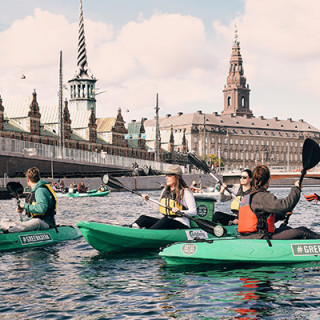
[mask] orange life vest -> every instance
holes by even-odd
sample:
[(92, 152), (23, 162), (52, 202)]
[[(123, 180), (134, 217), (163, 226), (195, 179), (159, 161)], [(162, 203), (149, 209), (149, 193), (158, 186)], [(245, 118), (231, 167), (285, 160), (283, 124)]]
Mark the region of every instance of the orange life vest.
[[(238, 229), (239, 233), (245, 233), (243, 234), (259, 231), (260, 227), (258, 225), (258, 218), (251, 208), (251, 200), (254, 193), (252, 194), (246, 195), (242, 200), (240, 204), (239, 212), (239, 216)], [(266, 221), (268, 227), (267, 230), (260, 229), (263, 231), (267, 231), (270, 233), (274, 233), (275, 231), (275, 213), (270, 214), (270, 215)]]

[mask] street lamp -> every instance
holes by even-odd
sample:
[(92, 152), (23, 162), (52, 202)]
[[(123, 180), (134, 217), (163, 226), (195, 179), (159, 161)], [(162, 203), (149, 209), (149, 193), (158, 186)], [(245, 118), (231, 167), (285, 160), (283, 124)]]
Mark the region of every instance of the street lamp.
[(290, 161), (289, 157), (290, 153), (290, 146), (288, 141), (287, 146), (288, 146), (287, 153), (287, 171), (289, 171), (290, 165)]
[(221, 147), (219, 144), (218, 149), (218, 166), (219, 164), (218, 168), (219, 170), (218, 170), (220, 174), (220, 167), (221, 158), (220, 157)]

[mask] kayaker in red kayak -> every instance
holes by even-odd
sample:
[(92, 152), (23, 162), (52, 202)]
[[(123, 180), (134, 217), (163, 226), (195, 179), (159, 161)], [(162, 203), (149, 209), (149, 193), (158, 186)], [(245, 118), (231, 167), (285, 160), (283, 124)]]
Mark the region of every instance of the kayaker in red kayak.
[[(240, 202), (235, 198), (231, 203), (231, 210), (233, 214), (224, 213), (224, 212), (217, 211), (213, 214), (212, 221), (217, 223), (221, 223), (223, 225), (227, 225), (238, 224), (238, 218), (239, 206)], [(236, 197), (241, 201), (244, 196), (248, 194), (252, 191), (251, 187), (252, 179), (252, 172), (250, 169), (246, 169), (241, 172), (240, 181), (240, 186), (237, 192)], [(225, 195), (224, 192), (227, 185), (223, 184), (220, 189), (219, 201), (224, 202), (228, 201), (232, 199), (232, 195)]]
[[(165, 216), (162, 218), (157, 218), (144, 215), (140, 216), (131, 226), (135, 227), (153, 229), (185, 229), (190, 228), (190, 221), (187, 217), (182, 217), (176, 214), (179, 210), (190, 216), (195, 216), (197, 213), (195, 198), (182, 177), (182, 171), (179, 165), (171, 165), (165, 173), (166, 175), (166, 184), (160, 196), (160, 202), (166, 206), (172, 208), (171, 210), (161, 207), (160, 208), (160, 212)], [(149, 196), (147, 194), (143, 194), (143, 199), (148, 200)]]
[(305, 227), (292, 228), (282, 224), (277, 230), (275, 227), (275, 222), (286, 219), (287, 215), (291, 215), (293, 210), (300, 198), (301, 188), (297, 180), (286, 198), (279, 199), (267, 191), (270, 181), (270, 172), (267, 166), (259, 165), (253, 169), (252, 193), (244, 197), (240, 204), (238, 230), (241, 235), (241, 238), (250, 239), (269, 239), (278, 240), (301, 239), (320, 239), (320, 235), (312, 231)]

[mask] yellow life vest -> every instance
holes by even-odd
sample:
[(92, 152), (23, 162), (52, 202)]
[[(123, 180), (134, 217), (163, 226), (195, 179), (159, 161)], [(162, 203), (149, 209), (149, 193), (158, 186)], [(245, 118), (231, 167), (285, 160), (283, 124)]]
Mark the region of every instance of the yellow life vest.
[[(233, 199), (233, 201), (231, 203), (231, 211), (233, 211), (234, 213), (234, 211), (238, 212), (239, 211), (240, 203), (239, 201), (235, 199)], [(244, 196), (237, 196), (237, 199), (239, 199), (241, 201), (243, 197)]]
[[(182, 205), (177, 205), (177, 201), (167, 198), (162, 198), (160, 199), (160, 203), (161, 203), (167, 207), (172, 208), (177, 207), (181, 210), (182, 209)], [(172, 212), (173, 211), (169, 209), (162, 206), (159, 206), (160, 212), (161, 213), (165, 215), (176, 215), (176, 214)]]

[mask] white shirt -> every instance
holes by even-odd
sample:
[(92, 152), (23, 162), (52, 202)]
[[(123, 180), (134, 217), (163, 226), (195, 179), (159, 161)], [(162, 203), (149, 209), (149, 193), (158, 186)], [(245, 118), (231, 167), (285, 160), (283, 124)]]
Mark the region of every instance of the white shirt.
[[(183, 206), (187, 208), (186, 210), (179, 210), (182, 212), (186, 214), (191, 216), (195, 216), (197, 214), (197, 210), (196, 203), (194, 196), (192, 192), (186, 188), (185, 190), (184, 188), (184, 195), (180, 202)], [(175, 217), (174, 219), (190, 227), (190, 221), (188, 218), (184, 217)], [(162, 195), (165, 190), (165, 189), (161, 192), (160, 199), (162, 198)], [(183, 190), (181, 190), (180, 193), (181, 196)]]

